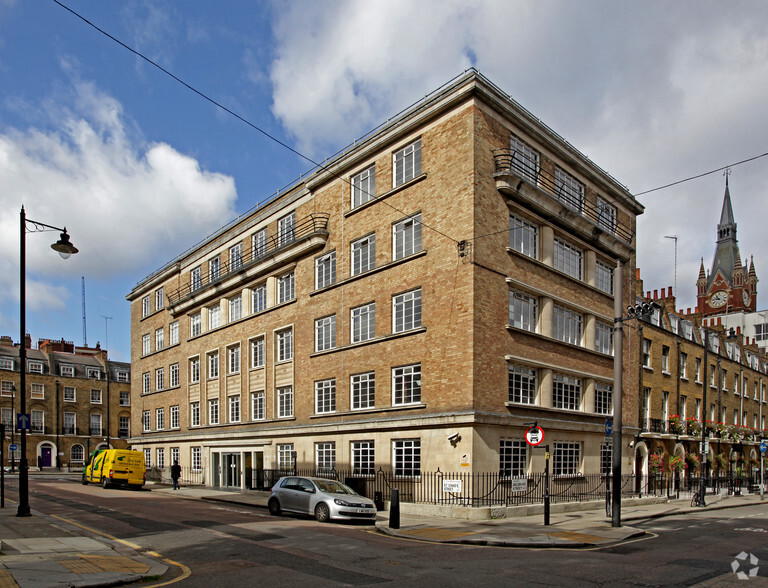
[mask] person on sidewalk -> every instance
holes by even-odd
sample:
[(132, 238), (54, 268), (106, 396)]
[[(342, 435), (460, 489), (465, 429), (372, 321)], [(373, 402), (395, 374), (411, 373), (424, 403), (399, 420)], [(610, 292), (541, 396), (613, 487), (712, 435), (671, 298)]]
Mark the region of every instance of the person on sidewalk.
[(179, 479), (181, 475), (181, 467), (176, 459), (171, 467), (170, 471), (173, 484), (173, 489), (178, 491), (179, 487)]

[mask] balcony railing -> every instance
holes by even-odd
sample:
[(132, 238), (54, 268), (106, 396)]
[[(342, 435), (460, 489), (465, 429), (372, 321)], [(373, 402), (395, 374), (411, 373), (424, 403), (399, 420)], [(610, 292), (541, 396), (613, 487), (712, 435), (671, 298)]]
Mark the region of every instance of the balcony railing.
[(300, 241), (316, 235), (327, 234), (328, 220), (330, 215), (325, 213), (313, 213), (301, 220), (289, 231), (274, 235), (268, 238), (265, 242), (252, 247), (244, 252), (241, 258), (233, 261), (222, 261), (221, 265), (213, 272), (201, 273), (199, 278), (167, 294), (169, 305), (174, 305), (195, 293), (223, 280), (229, 276), (241, 272), (258, 263), (267, 257)]
[(668, 422), (664, 419), (653, 418), (651, 419), (642, 419), (641, 417), (639, 425), (642, 432), (649, 432), (653, 433), (664, 434), (668, 432)]
[(92, 436), (105, 436), (105, 431), (103, 428), (97, 427), (90, 427), (89, 430), (89, 434)]
[(78, 435), (78, 428), (75, 426), (63, 426), (62, 429), (62, 434), (67, 435)]
[(568, 208), (588, 219), (605, 232), (613, 235), (627, 243), (631, 243), (635, 233), (628, 227), (617, 220), (615, 209), (600, 206), (587, 201), (582, 194), (561, 182), (557, 182), (552, 175), (540, 169), (539, 165), (532, 165), (530, 161), (523, 158), (517, 153), (508, 148), (493, 150), (495, 166), (495, 176), (511, 174), (542, 190), (550, 196)]

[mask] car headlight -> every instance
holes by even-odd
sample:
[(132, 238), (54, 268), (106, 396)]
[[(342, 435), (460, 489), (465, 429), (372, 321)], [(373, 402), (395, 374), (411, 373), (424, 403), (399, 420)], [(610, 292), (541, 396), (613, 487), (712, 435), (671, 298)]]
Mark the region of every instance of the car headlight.
[(341, 499), (334, 499), (334, 501), (337, 505), (342, 506), (348, 507), (352, 505), (348, 502)]

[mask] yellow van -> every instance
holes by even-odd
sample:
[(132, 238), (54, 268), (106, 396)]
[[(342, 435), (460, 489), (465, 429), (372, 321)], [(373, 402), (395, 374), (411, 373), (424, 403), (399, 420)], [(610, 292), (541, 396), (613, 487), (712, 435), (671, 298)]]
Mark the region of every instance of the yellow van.
[(125, 486), (139, 489), (145, 484), (146, 471), (144, 454), (140, 451), (113, 449), (93, 451), (82, 477), (82, 484), (95, 483), (101, 483), (104, 488), (115, 486)]

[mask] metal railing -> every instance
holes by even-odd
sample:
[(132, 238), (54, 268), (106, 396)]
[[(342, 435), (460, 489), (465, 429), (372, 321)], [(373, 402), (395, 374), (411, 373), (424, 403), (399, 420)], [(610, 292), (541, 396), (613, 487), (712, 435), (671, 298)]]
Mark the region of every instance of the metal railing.
[(201, 273), (199, 279), (186, 284), (167, 294), (169, 305), (174, 305), (195, 293), (223, 279), (232, 274), (240, 272), (257, 263), (268, 256), (297, 242), (319, 234), (327, 234), (328, 222), (330, 215), (325, 213), (313, 213), (297, 222), (295, 226), (289, 231), (269, 237), (266, 241), (246, 250), (241, 257), (233, 261), (222, 261), (219, 267), (212, 273), (208, 271)]
[(631, 243), (635, 233), (628, 227), (617, 220), (615, 209), (609, 209), (590, 202), (585, 199), (583, 194), (558, 181), (550, 174), (509, 148), (494, 150), (495, 175), (513, 174), (517, 177), (544, 191), (556, 200), (568, 208), (588, 219), (604, 231), (614, 235), (627, 243)]

